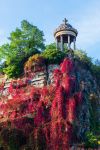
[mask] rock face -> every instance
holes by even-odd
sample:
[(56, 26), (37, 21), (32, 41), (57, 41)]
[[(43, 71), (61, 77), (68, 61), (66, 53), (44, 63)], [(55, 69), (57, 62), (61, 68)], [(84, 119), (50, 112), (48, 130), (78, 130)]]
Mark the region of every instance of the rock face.
[(60, 66), (56, 64), (52, 64), (48, 66), (48, 82), (49, 84), (53, 83), (53, 72), (55, 69), (59, 69), (60, 67)]
[[(80, 139), (84, 140), (84, 132), (85, 134), (86, 130), (88, 131), (92, 128), (96, 128), (96, 124), (100, 124), (100, 87), (98, 87), (98, 85), (95, 79), (89, 70), (87, 69), (83, 66), (82, 66), (77, 62), (76, 61), (76, 66), (75, 73), (77, 80), (77, 91), (79, 88), (82, 92), (84, 96), (83, 99), (82, 103), (80, 107), (77, 112), (77, 117), (79, 122), (77, 122), (79, 128), (78, 129), (77, 136), (81, 138)], [(93, 125), (95, 122), (95, 127), (93, 127)], [(97, 130), (98, 134), (100, 134), (99, 131), (98, 132)]]
[(32, 81), (31, 79), (32, 85), (34, 85), (36, 87), (42, 87), (46, 85), (48, 85), (52, 83), (53, 83), (53, 71), (58, 68), (59, 68), (59, 65), (55, 64), (53, 64), (46, 66), (44, 64), (44, 69), (41, 71), (35, 71), (34, 75)]

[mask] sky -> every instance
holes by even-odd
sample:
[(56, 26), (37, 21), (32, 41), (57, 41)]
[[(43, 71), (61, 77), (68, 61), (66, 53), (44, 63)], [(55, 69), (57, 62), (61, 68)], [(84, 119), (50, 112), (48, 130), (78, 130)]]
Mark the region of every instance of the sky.
[(34, 25), (36, 25), (39, 29), (43, 31), (45, 36), (44, 37), (46, 40), (46, 44), (49, 44), (55, 42), (53, 34), (55, 29), (61, 24), (63, 19), (66, 18), (71, 25), (78, 30), (77, 42), (76, 45), (78, 49), (81, 49), (85, 51), (88, 55), (89, 56), (95, 59), (99, 59), (100, 61), (100, 0), (0, 0), (0, 45), (1, 45), (8, 42), (8, 38), (11, 32), (15, 30), (16, 27), (20, 27), (20, 22), (24, 19), (25, 19)]

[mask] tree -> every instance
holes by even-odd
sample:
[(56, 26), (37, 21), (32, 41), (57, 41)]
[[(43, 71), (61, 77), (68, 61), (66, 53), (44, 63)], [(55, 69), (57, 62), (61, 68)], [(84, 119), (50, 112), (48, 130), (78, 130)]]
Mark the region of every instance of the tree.
[(43, 32), (41, 31), (35, 26), (29, 23), (28, 21), (24, 20), (21, 23), (21, 28), (16, 28), (16, 30), (12, 32), (11, 33), (9, 38), (10, 42), (9, 44), (5, 44), (0, 47), (0, 55), (2, 56), (1, 58), (5, 60), (5, 66), (3, 70), (8, 76), (9, 77), (16, 77), (20, 76), (23, 72), (24, 64), (27, 59), (34, 54), (38, 53), (43, 50), (45, 46), (44, 45)]

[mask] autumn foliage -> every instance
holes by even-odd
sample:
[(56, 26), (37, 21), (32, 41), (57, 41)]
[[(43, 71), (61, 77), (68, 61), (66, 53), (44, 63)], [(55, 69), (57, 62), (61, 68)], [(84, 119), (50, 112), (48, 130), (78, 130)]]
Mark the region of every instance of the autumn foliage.
[[(77, 106), (81, 103), (82, 99), (82, 94), (80, 91), (78, 92), (75, 91), (75, 87), (76, 79), (74, 75), (73, 76), (74, 68), (73, 61), (66, 57), (60, 66), (60, 69), (55, 69), (53, 75), (54, 79), (54, 83), (50, 85), (46, 86), (42, 88), (37, 88), (31, 85), (29, 81), (31, 80), (27, 77), (14, 81), (11, 82), (10, 86), (6, 92), (3, 88), (4, 86), (4, 82), (0, 87), (1, 94), (0, 101), (0, 112), (1, 132), (3, 127), (8, 127), (10, 121), (10, 125), (9, 130), (15, 129), (20, 129), (24, 134), (27, 140), (31, 136), (31, 140), (34, 145), (35, 149), (37, 147), (43, 147), (43, 149), (54, 150), (68, 150), (71, 143), (71, 141), (73, 134), (73, 125), (76, 118), (76, 112)], [(30, 60), (31, 62), (28, 67), (32, 64), (32, 60)]]

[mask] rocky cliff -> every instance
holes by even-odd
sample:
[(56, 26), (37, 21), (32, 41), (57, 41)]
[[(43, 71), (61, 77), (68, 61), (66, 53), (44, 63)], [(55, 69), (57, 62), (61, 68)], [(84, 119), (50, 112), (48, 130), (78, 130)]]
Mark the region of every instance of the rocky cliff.
[[(0, 94), (1, 94), (0, 112), (1, 132), (2, 142), (9, 145), (9, 140), (13, 140), (8, 136), (11, 135), (16, 139), (15, 132), (19, 134), (19, 129), (20, 129), (24, 142), (18, 140), (19, 148), (23, 145), (33, 145), (34, 149), (42, 147), (42, 149), (58, 149), (60, 150), (62, 146), (64, 150), (69, 148), (71, 144), (84, 142), (86, 137), (85, 136), (86, 132), (93, 130), (97, 134), (99, 134), (100, 108), (100, 86), (99, 88), (97, 82), (88, 68), (89, 67), (84, 66), (81, 62), (75, 59), (71, 58), (65, 58), (60, 65), (56, 64), (46, 64), (44, 58), (40, 57), (34, 60), (32, 59), (27, 62), (25, 66), (25, 75), (22, 79), (14, 80), (9, 83), (5, 82), (2, 86)], [(8, 134), (7, 136), (8, 140), (5, 137), (5, 129)], [(16, 143), (12, 142), (16, 145)]]

